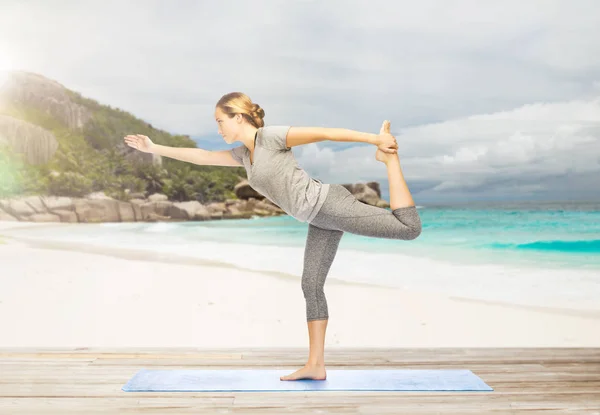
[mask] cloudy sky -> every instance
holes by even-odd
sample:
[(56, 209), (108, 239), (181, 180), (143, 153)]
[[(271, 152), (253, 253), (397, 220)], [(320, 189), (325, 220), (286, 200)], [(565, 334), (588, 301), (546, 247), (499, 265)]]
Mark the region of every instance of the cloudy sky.
[[(226, 149), (241, 144), (227, 145), (218, 134), (213, 114), (215, 102), (227, 92), (243, 91), (266, 110), (265, 124), (334, 127), (377, 133), (383, 120), (391, 119), (392, 133), (397, 137), (403, 172), (417, 204), (491, 200), (550, 199), (600, 199), (600, 2), (593, 0), (540, 1), (422, 0), (371, 0), (135, 1), (20, 1), (0, 0), (0, 68), (37, 72), (102, 103), (126, 110), (168, 132), (191, 135), (205, 149)], [(381, 182), (384, 198), (388, 198), (386, 167), (374, 159), (376, 147), (359, 142), (323, 142), (292, 148), (297, 160), (311, 175), (329, 183)]]

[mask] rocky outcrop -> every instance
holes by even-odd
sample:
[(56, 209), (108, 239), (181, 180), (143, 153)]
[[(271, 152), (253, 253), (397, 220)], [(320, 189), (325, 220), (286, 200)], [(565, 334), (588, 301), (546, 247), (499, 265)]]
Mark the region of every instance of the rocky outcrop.
[(0, 208), (0, 221), (18, 221), (18, 219), (16, 217), (9, 214), (5, 212)]
[(133, 149), (127, 145), (120, 141), (114, 146), (114, 150), (128, 162), (137, 163), (150, 164), (159, 167), (163, 165), (162, 156), (152, 153), (147, 153), (143, 152)]
[[(10, 71), (6, 81), (0, 85), (0, 144), (8, 144), (13, 151), (23, 154), (27, 162), (31, 164), (45, 164), (51, 159), (58, 148), (58, 141), (52, 133), (44, 128), (14, 117), (7, 112), (8, 108), (24, 109), (34, 109), (57, 120), (70, 129), (75, 130), (83, 128), (93, 117), (92, 109), (77, 103), (71, 98), (72, 94), (69, 90), (59, 83), (38, 74), (22, 71)], [(114, 148), (121, 155), (128, 161), (145, 163), (157, 166), (162, 166), (162, 156), (154, 154), (135, 151), (120, 141)]]
[(381, 198), (380, 186), (378, 182), (369, 182), (364, 184), (363, 183), (351, 184), (341, 184), (349, 191), (360, 201), (367, 204), (386, 208), (390, 207), (389, 203)]
[[(390, 207), (389, 203), (381, 199), (381, 194), (380, 187), (378, 182), (367, 182), (369, 183), (345, 184), (341, 184), (347, 189), (361, 202), (372, 205), (386, 208)], [(252, 198), (260, 200), (265, 200), (264, 196), (251, 187), (247, 179), (243, 179), (234, 187), (234, 191), (238, 199), (246, 200)]]
[[(83, 198), (77, 198), (50, 196), (30, 196), (5, 199), (0, 199), (0, 221), (68, 222), (74, 223), (121, 222), (154, 221), (196, 221), (246, 218), (285, 215), (283, 210), (250, 187), (245, 181), (236, 185), (236, 194), (249, 196), (248, 197), (204, 204), (197, 201), (174, 202), (168, 200), (167, 196), (162, 194), (154, 194), (145, 198), (143, 194), (131, 194), (132, 199), (127, 202), (111, 198), (100, 192), (90, 194)], [(386, 201), (379, 198), (380, 192), (378, 183), (371, 182), (366, 184), (342, 184), (361, 202), (385, 208), (391, 206)]]
[(168, 201), (166, 195), (156, 194), (152, 195), (145, 199), (132, 199), (128, 202), (121, 201), (108, 197), (101, 192), (91, 194), (83, 198), (77, 198), (50, 196), (30, 196), (0, 200), (0, 220), (13, 221), (93, 223), (104, 222), (168, 221), (206, 220), (250, 218), (254, 216), (274, 216), (286, 213), (268, 200), (260, 201), (253, 198), (246, 200), (231, 199), (224, 202), (211, 203), (204, 205), (197, 201), (179, 202)]
[[(34, 109), (57, 120), (70, 129), (80, 129), (92, 118), (92, 112), (85, 107), (72, 101), (66, 88), (57, 82), (44, 77), (38, 74), (22, 71), (12, 71), (7, 73), (7, 78), (0, 88), (0, 111), (5, 112), (9, 107), (19, 109), (25, 108)], [(41, 127), (19, 119), (5, 113), (0, 116), (0, 144), (8, 144), (13, 151), (23, 154), (26, 161), (31, 164), (45, 164), (53, 157), (58, 148), (58, 142), (55, 136), (49, 131)]]
[(55, 81), (38, 74), (22, 71), (12, 71), (8, 73), (8, 78), (3, 85), (0, 85), (0, 110), (9, 103), (22, 107), (33, 108), (50, 115), (54, 118), (59, 120), (66, 126), (71, 129), (75, 129), (82, 128), (90, 119), (92, 115), (91, 111), (85, 107), (72, 101), (69, 95), (67, 88)]
[(53, 134), (45, 129), (36, 125), (5, 115), (0, 114), (0, 144), (8, 144), (16, 153), (20, 153), (24, 155), (26, 161), (30, 164), (45, 164), (51, 159), (58, 148), (58, 142)]
[(238, 199), (246, 200), (251, 198), (255, 198), (261, 200), (265, 198), (264, 196), (251, 187), (247, 179), (242, 179), (238, 184), (234, 186), (234, 191)]

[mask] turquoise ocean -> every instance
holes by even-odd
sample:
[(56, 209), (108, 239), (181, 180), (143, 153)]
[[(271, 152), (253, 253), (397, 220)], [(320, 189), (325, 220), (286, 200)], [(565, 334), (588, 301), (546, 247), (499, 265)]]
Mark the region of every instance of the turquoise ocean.
[[(414, 241), (381, 239), (345, 233), (340, 243), (338, 253), (330, 271), (331, 277), (385, 286), (401, 287), (461, 296), (529, 304), (571, 307), (600, 308), (600, 202), (537, 202), (480, 202), (468, 205), (417, 205), (423, 226), (422, 234)], [(301, 276), (308, 225), (288, 216), (265, 218), (183, 222), (75, 224), (61, 224), (55, 227), (33, 227), (2, 231), (4, 235), (34, 240), (70, 242), (74, 246), (93, 245), (113, 248), (142, 250), (166, 258), (185, 257), (218, 262), (256, 271), (277, 271)]]

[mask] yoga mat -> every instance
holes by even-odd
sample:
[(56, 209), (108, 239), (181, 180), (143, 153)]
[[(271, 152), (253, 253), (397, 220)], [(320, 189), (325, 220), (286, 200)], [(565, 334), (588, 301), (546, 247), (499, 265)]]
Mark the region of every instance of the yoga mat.
[(224, 392), (289, 391), (494, 391), (470, 370), (458, 369), (430, 370), (404, 369), (360, 370), (327, 370), (327, 380), (313, 380), (309, 379), (290, 381), (283, 381), (279, 378), (294, 371), (287, 369), (278, 369), (262, 370), (258, 369), (224, 370), (156, 370), (140, 369), (121, 390), (128, 392)]

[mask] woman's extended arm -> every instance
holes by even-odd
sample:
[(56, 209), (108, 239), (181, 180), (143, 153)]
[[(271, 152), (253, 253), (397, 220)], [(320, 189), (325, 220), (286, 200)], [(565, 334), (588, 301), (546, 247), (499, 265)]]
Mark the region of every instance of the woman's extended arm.
[(376, 134), (361, 132), (348, 129), (339, 128), (317, 127), (310, 127), (292, 126), (289, 130), (286, 137), (286, 147), (293, 147), (327, 140), (336, 141), (347, 141), (364, 142), (377, 145), (379, 144), (379, 136)]
[(123, 139), (129, 146), (145, 153), (151, 153), (179, 160), (196, 164), (205, 164), (209, 159), (211, 151), (198, 148), (186, 148), (165, 146), (153, 143), (149, 137), (139, 134), (134, 135), (128, 135)]
[(361, 132), (353, 130), (341, 128), (326, 128), (326, 139), (333, 141), (341, 141), (364, 142), (370, 144), (378, 145), (379, 141), (378, 134), (374, 134), (365, 132)]
[(199, 148), (186, 148), (165, 146), (157, 144), (154, 144), (151, 149), (151, 152), (158, 155), (196, 164), (204, 164), (209, 157), (210, 151)]

